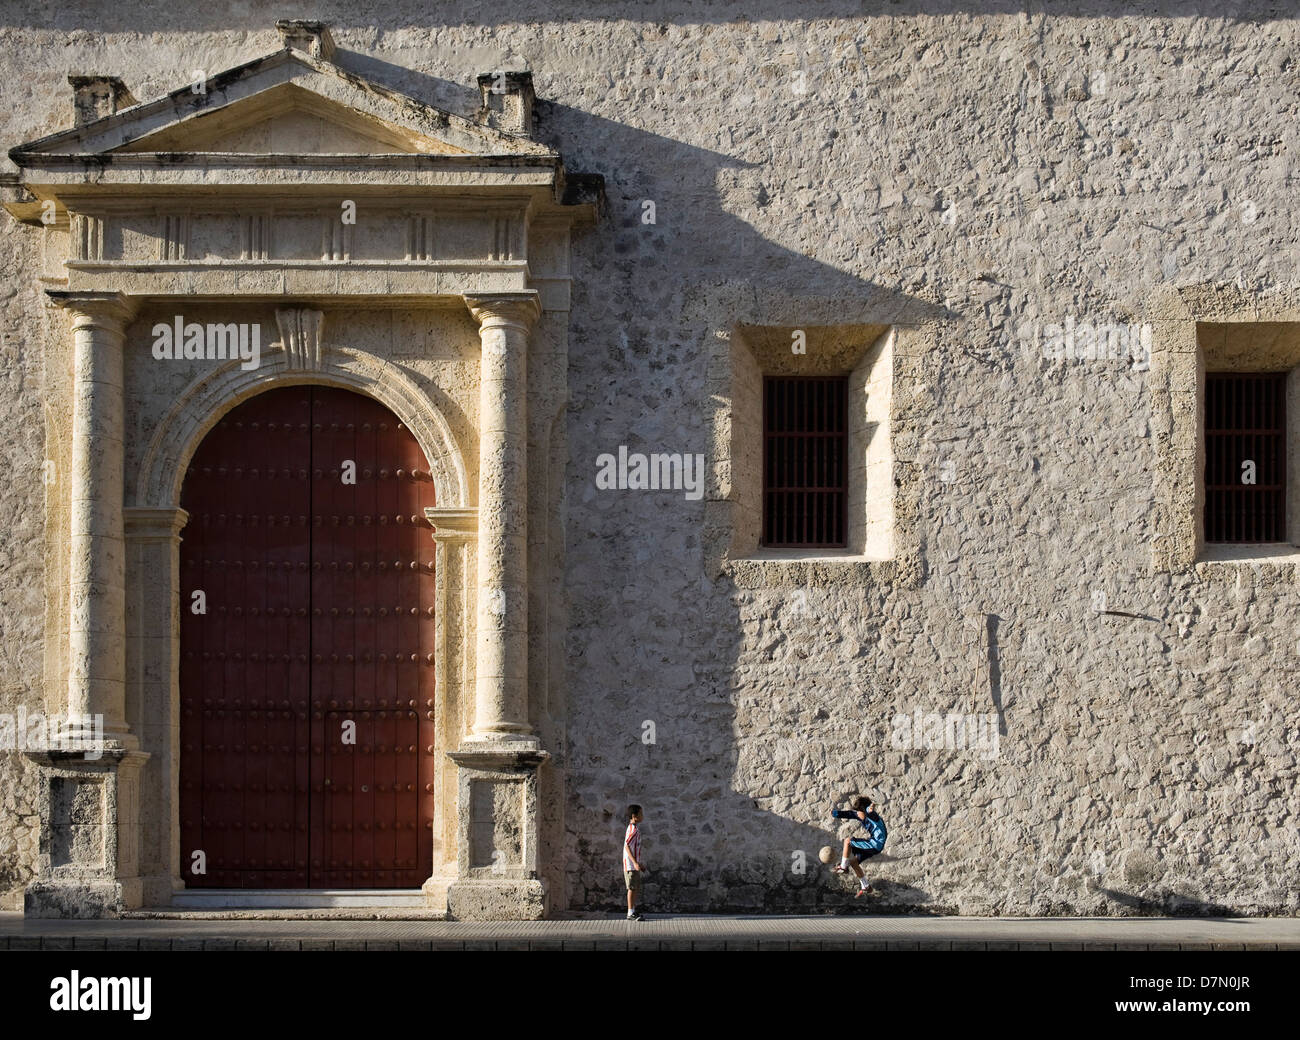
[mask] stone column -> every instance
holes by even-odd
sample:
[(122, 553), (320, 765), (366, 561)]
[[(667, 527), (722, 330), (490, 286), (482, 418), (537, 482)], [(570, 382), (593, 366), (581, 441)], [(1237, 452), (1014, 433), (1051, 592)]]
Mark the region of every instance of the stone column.
[(48, 747), (27, 753), (42, 768), (38, 797), (41, 833), (35, 877), (25, 890), (25, 913), (40, 917), (104, 917), (141, 904), (144, 890), (140, 876), (140, 788), (142, 771), (148, 758), (127, 726), (125, 678), (125, 552), (123, 506), (124, 428), (123, 353), (125, 326), (132, 313), (130, 302), (117, 293), (85, 293), (51, 290), (52, 301), (70, 312), (73, 341), (73, 379), (68, 407), (72, 421), (70, 513), (68, 722)]
[(65, 744), (94, 738), (93, 726), (88, 733), (78, 727), (97, 715), (103, 718), (102, 738), (114, 747), (133, 749), (138, 741), (128, 730), (125, 713), (125, 563), (123, 501), (124, 433), (123, 340), (134, 305), (119, 293), (49, 290), (50, 299), (70, 313), (73, 342), (72, 428), (69, 551), (69, 678), (67, 712), (74, 725), (65, 735)]
[(527, 471), (527, 359), (529, 330), (541, 311), (536, 292), (504, 294), (487, 298), (465, 298), (479, 326), (482, 345), (479, 430), (480, 441), (478, 582), (475, 715), (470, 741), (538, 743), (530, 725), (527, 700), (528, 610), (527, 539), (528, 478)]
[(546, 913), (546, 886), (538, 875), (538, 769), (548, 758), (530, 724), (528, 700), (527, 456), (528, 332), (541, 311), (536, 293), (516, 293), (466, 300), (479, 326), (482, 340), (477, 585), (475, 620), (475, 688), (473, 728), (457, 750), (447, 752), (456, 769), (455, 882), (446, 888), (447, 914), (460, 920), (537, 919)]

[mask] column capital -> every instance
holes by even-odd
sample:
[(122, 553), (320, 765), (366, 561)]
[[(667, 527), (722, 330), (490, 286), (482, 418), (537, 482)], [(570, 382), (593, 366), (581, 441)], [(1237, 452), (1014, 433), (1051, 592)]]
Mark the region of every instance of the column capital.
[(424, 511), (426, 518), (434, 528), (434, 541), (458, 539), (475, 539), (478, 533), (478, 509), (473, 507), (427, 507)]
[(513, 326), (528, 331), (540, 315), (541, 309), (538, 291), (504, 293), (482, 296), (467, 295), (463, 298), (471, 314), (480, 327), (480, 331), (494, 327)]
[(49, 289), (45, 291), (52, 304), (70, 312), (73, 316), (74, 328), (90, 326), (104, 327), (120, 332), (135, 314), (138, 301), (121, 293), (109, 291), (82, 291)]
[(128, 540), (147, 541), (176, 539), (189, 518), (188, 512), (181, 508), (160, 508), (128, 507), (123, 510), (125, 535)]

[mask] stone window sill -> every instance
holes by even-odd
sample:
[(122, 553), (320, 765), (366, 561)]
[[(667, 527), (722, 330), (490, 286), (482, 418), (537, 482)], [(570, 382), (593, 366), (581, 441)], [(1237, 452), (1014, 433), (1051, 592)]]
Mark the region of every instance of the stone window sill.
[(896, 559), (882, 559), (847, 553), (831, 554), (823, 550), (817, 553), (765, 550), (748, 556), (728, 558), (724, 563), (722, 570), (742, 587), (814, 587), (827, 586), (848, 580), (866, 585), (883, 585), (896, 581), (898, 566)]
[(729, 557), (729, 561), (735, 563), (762, 562), (783, 562), (798, 563), (815, 562), (880, 563), (887, 562), (892, 558), (856, 554), (847, 550), (823, 549), (760, 549), (748, 555), (736, 557)]
[(1220, 566), (1246, 565), (1289, 566), (1300, 564), (1300, 547), (1286, 543), (1269, 543), (1265, 544), (1215, 544), (1204, 546), (1196, 561), (1197, 565)]

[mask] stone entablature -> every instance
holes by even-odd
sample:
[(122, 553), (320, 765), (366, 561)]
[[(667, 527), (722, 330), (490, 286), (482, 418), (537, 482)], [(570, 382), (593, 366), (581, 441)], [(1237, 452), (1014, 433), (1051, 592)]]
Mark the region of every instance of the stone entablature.
[(432, 202), (427, 195), (373, 200), (360, 192), (332, 189), (321, 198), (250, 199), (214, 194), (202, 202), (147, 210), (105, 202), (73, 202), (70, 263), (80, 272), (107, 272), (119, 268), (199, 268), (233, 262), (264, 261), (269, 263), (371, 261), (436, 265), (455, 261), (500, 265), (502, 271), (518, 270), (527, 260), (528, 199), (496, 200), (486, 203), (463, 198)]

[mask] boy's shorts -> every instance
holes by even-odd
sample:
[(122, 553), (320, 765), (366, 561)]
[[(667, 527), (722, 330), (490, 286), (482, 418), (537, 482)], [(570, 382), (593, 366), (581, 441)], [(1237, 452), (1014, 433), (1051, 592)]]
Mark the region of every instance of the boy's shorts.
[(865, 840), (850, 840), (850, 849), (857, 860), (859, 864), (872, 857), (880, 854), (882, 849), (870, 847)]
[(641, 871), (637, 870), (624, 870), (624, 875), (627, 888), (630, 891), (638, 891), (641, 887)]

